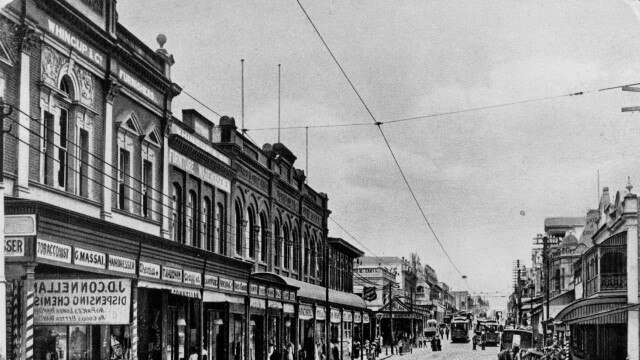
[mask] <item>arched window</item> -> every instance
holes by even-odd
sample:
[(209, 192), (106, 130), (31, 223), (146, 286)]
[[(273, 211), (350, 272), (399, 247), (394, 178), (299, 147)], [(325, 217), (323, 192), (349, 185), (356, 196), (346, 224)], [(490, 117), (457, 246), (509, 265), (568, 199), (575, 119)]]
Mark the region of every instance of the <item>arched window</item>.
[(198, 227), (196, 223), (197, 209), (197, 195), (194, 190), (190, 190), (186, 206), (186, 227), (187, 225), (186, 234), (186, 244), (189, 245), (198, 247)]
[(180, 185), (174, 182), (172, 190), (172, 211), (171, 226), (172, 240), (183, 243), (182, 237), (182, 233), (181, 229), (182, 225), (182, 210), (183, 206), (182, 197), (182, 191)]
[(298, 232), (296, 228), (294, 228), (292, 232), (292, 236), (293, 256), (293, 270), (297, 272), (301, 273), (300, 265), (301, 261), (301, 244), (299, 244)]
[(216, 206), (215, 221), (215, 242), (214, 246), (217, 246), (217, 252), (221, 254), (226, 254), (227, 252), (226, 222), (225, 221), (224, 205), (222, 203), (218, 202)]
[(213, 220), (212, 219), (212, 214), (211, 201), (208, 196), (204, 196), (202, 204), (202, 209), (201, 222), (203, 242), (207, 251), (213, 251), (213, 239), (212, 228), (211, 224)]
[(243, 226), (242, 209), (238, 201), (235, 204), (235, 249), (236, 255), (244, 256), (243, 251)]
[(309, 276), (310, 272), (310, 268), (311, 254), (312, 252), (308, 233), (304, 233), (304, 258), (303, 271), (304, 275)]
[(255, 220), (255, 212), (251, 206), (248, 211), (248, 226), (247, 230), (249, 234), (249, 257), (255, 260), (256, 256), (257, 234), (255, 230), (256, 223)]
[(268, 223), (266, 219), (265, 213), (261, 213), (260, 216), (260, 229), (261, 251), (261, 260), (266, 263), (268, 260), (268, 245), (269, 247), (267, 236)]
[(314, 236), (312, 239), (311, 264), (310, 262), (310, 276), (314, 278), (317, 277), (317, 262), (318, 250), (316, 241)]
[(290, 259), (291, 255), (291, 244), (289, 230), (289, 229), (286, 223), (283, 227), (283, 231), (284, 249), (283, 248), (284, 254), (284, 259), (283, 268), (287, 268), (287, 269), (291, 267)]
[(75, 98), (74, 88), (73, 83), (69, 75), (64, 75), (61, 80), (59, 85), (59, 89), (71, 99)]
[(555, 286), (555, 290), (558, 291), (560, 290), (560, 269), (556, 269), (554, 279)]
[(275, 241), (274, 262), (274, 266), (276, 267), (280, 267), (281, 265), (281, 243), (280, 226), (278, 220), (276, 219), (274, 223), (274, 237)]

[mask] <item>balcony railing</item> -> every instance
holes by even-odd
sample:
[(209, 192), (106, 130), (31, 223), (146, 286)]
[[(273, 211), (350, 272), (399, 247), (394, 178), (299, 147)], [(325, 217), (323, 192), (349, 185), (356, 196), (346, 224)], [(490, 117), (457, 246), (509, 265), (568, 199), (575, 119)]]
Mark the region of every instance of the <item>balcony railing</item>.
[(603, 291), (621, 290), (625, 290), (627, 286), (627, 278), (626, 273), (601, 273), (600, 275), (601, 279), (600, 284), (600, 290)]
[(592, 295), (597, 292), (606, 291), (611, 291), (626, 290), (627, 284), (627, 278), (626, 273), (602, 273), (587, 281), (585, 287), (585, 293), (587, 297)]

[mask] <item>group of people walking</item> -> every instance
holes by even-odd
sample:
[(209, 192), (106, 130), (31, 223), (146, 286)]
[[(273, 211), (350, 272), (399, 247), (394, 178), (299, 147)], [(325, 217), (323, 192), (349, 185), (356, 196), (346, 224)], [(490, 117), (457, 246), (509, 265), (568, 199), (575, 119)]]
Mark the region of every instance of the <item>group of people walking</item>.
[(483, 330), (479, 335), (479, 333), (475, 333), (472, 339), (472, 342), (473, 350), (476, 350), (477, 345), (480, 345), (482, 350), (485, 350), (486, 344), (486, 334)]

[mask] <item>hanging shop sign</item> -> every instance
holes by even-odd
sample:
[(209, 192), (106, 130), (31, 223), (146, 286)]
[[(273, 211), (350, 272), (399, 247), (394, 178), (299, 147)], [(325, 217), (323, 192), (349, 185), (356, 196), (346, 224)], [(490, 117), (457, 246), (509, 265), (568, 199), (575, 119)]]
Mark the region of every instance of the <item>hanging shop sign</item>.
[(293, 304), (285, 303), (283, 303), (283, 311), (284, 313), (293, 314), (295, 313), (295, 308)]
[(353, 318), (353, 322), (356, 323), (361, 323), (362, 321), (362, 317), (360, 312), (355, 312)]
[(205, 274), (205, 287), (212, 288), (218, 288), (218, 277), (216, 276)]
[(174, 295), (193, 298), (200, 299), (201, 295), (200, 290), (194, 289), (184, 288), (175, 287), (171, 288), (171, 294)]
[(71, 264), (71, 255), (72, 251), (71, 246), (59, 244), (45, 240), (37, 239), (36, 251), (36, 255), (38, 258), (51, 260), (61, 262), (67, 263)]
[(109, 254), (107, 265), (108, 270), (117, 271), (123, 273), (131, 274), (135, 274), (136, 268), (136, 263), (134, 259), (123, 257), (113, 255)]
[(160, 277), (160, 265), (148, 262), (140, 261), (139, 261), (138, 265), (139, 271), (139, 275), (145, 277), (157, 279), (161, 278)]
[(350, 311), (343, 311), (342, 321), (345, 322), (352, 322), (353, 320), (353, 313)]
[(5, 240), (4, 247), (5, 253), (5, 257), (16, 257), (25, 255), (25, 238), (20, 238), (6, 237)]
[(183, 274), (183, 283), (188, 284), (196, 286), (201, 286), (202, 284), (202, 274), (198, 272), (189, 271), (184, 269)]
[(341, 317), (340, 310), (338, 309), (331, 308), (330, 311), (330, 322), (333, 323), (340, 323), (341, 321)]
[(313, 318), (314, 314), (312, 306), (308, 305), (300, 304), (299, 307), (299, 319), (304, 320), (308, 320)]
[(233, 291), (233, 280), (229, 279), (221, 278), (220, 276), (219, 281), (219, 288), (224, 290)]
[(163, 264), (162, 269), (162, 279), (165, 280), (175, 282), (182, 282), (183, 280), (183, 276), (182, 271), (181, 269), (165, 266)]
[(365, 324), (369, 324), (370, 322), (370, 318), (368, 313), (363, 313), (362, 322)]
[(183, 155), (173, 149), (170, 149), (169, 159), (171, 164), (179, 168), (184, 170), (219, 189), (230, 194), (231, 184), (230, 180), (229, 180), (194, 161)]
[(326, 318), (326, 312), (324, 307), (318, 306), (316, 308), (315, 316), (316, 320), (325, 320)]
[(87, 58), (102, 69), (106, 68), (105, 56), (101, 53), (74, 34), (53, 20), (47, 18), (46, 21), (47, 25), (45, 29), (56, 38), (67, 44), (83, 56)]
[(74, 247), (74, 264), (93, 268), (102, 269), (106, 269), (106, 254), (77, 247)]
[(80, 280), (34, 280), (34, 325), (83, 324), (101, 325), (106, 324), (130, 324), (131, 283), (129, 279), (84, 279)]
[(248, 289), (248, 285), (247, 282), (238, 281), (234, 281), (234, 291), (236, 292), (243, 293), (247, 293)]
[(36, 221), (35, 214), (28, 214), (26, 215), (5, 215), (5, 236), (32, 236), (36, 235)]

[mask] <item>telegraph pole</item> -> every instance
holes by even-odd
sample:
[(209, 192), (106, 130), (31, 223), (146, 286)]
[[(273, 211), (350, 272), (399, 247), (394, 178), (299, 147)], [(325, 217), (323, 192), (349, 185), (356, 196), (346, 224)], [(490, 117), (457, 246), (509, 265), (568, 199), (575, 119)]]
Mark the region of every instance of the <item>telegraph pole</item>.
[(5, 251), (4, 247), (5, 241), (5, 235), (4, 231), (5, 225), (4, 186), (4, 177), (3, 173), (4, 167), (4, 134), (11, 131), (11, 127), (5, 131), (4, 128), (4, 117), (12, 114), (13, 108), (9, 106), (5, 113), (5, 104), (3, 98), (0, 97), (0, 127), (0, 360), (7, 359), (7, 346), (6, 342), (7, 336), (6, 332), (7, 330), (6, 325), (7, 321), (6, 314), (6, 288), (5, 265)]
[(392, 307), (393, 303), (392, 288), (392, 283), (390, 280), (389, 285), (389, 309), (390, 329), (390, 338), (391, 352), (392, 356), (394, 354), (393, 345), (394, 340), (393, 331), (393, 321), (392, 314), (393, 316)]
[(546, 311), (546, 316), (544, 320), (543, 333), (543, 346), (546, 346), (547, 329), (548, 325), (548, 320), (550, 315), (549, 310), (550, 289), (549, 270), (549, 265), (548, 248), (550, 244), (556, 244), (559, 240), (556, 238), (550, 238), (546, 235), (538, 234), (536, 238), (534, 238), (534, 244), (538, 245), (542, 244), (543, 248), (543, 272), (545, 284), (545, 288), (544, 303)]

